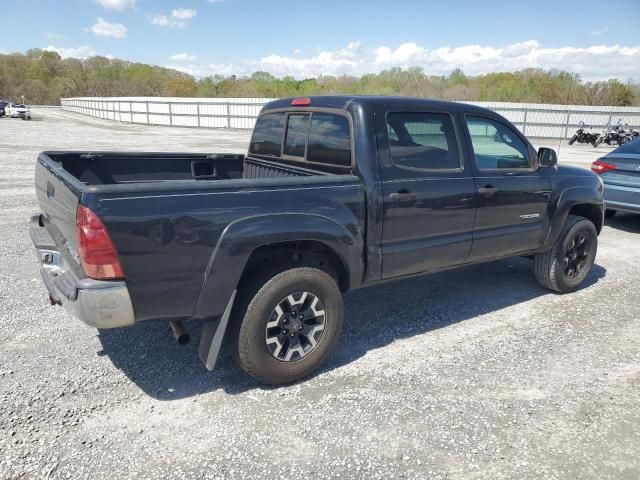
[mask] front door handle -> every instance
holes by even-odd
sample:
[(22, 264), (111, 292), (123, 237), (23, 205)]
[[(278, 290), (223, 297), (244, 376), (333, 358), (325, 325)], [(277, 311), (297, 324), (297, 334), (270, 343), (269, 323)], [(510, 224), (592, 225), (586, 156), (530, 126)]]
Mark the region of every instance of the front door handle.
[(485, 187), (478, 189), (478, 193), (482, 195), (487, 198), (492, 197), (498, 190), (498, 189), (490, 185), (485, 186)]
[(410, 204), (416, 201), (416, 194), (409, 192), (398, 192), (390, 194), (390, 199), (397, 202), (401, 204)]

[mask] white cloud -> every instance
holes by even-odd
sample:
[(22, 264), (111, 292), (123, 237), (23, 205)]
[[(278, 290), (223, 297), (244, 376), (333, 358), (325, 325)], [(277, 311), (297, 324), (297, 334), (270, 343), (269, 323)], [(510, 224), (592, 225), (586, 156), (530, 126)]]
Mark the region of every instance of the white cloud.
[(168, 58), (171, 60), (184, 62), (185, 61), (193, 62), (198, 58), (194, 55), (186, 53), (179, 53), (177, 54), (172, 55)]
[(188, 20), (196, 16), (198, 12), (194, 9), (177, 8), (179, 9), (174, 9), (171, 14), (172, 18), (180, 20)]
[(221, 3), (225, 0), (207, 0), (208, 3), (217, 4), (217, 3)]
[(599, 36), (603, 35), (608, 32), (609, 28), (608, 26), (607, 26), (602, 27), (602, 28), (591, 31), (591, 35), (594, 36)]
[(117, 23), (111, 23), (106, 21), (102, 18), (98, 18), (96, 23), (90, 27), (86, 28), (85, 31), (89, 31), (93, 33), (98, 36), (114, 38), (121, 39), (127, 37), (127, 28), (123, 24)]
[(161, 14), (157, 14), (151, 17), (151, 23), (158, 26), (182, 29), (186, 28), (189, 21), (197, 15), (197, 11), (193, 9), (177, 8), (179, 9), (173, 9), (170, 15)]
[(49, 32), (45, 35), (47, 39), (53, 40), (58, 39), (62, 39), (63, 37), (63, 35), (56, 33)]
[(96, 55), (97, 53), (92, 47), (84, 45), (82, 46), (71, 48), (57, 47), (50, 45), (51, 46), (44, 47), (43, 50), (48, 51), (52, 51), (57, 53), (63, 58), (73, 58), (84, 59)]
[(136, 0), (96, 0), (96, 3), (100, 4), (103, 8), (121, 11), (135, 8)]
[(629, 79), (640, 79), (640, 46), (600, 45), (585, 47), (542, 48), (535, 39), (499, 47), (471, 45), (430, 49), (411, 42), (404, 43), (393, 48), (386, 46), (366, 48), (359, 42), (352, 42), (343, 48), (335, 50), (321, 50), (311, 55), (302, 55), (295, 53), (288, 55), (271, 54), (261, 58), (241, 60), (233, 63), (219, 64), (196, 61), (179, 65), (180, 69), (199, 77), (218, 73), (228, 75), (248, 75), (260, 69), (278, 76), (292, 75), (297, 78), (314, 77), (322, 75), (361, 75), (365, 73), (376, 72), (394, 67), (421, 67), (428, 75), (446, 75), (456, 68), (460, 68), (469, 75), (475, 75), (493, 72), (515, 71), (530, 68), (565, 70), (579, 74), (587, 81), (606, 80), (613, 77), (625, 81)]
[(171, 23), (170, 22), (169, 18), (165, 15), (157, 14), (158, 15), (154, 15), (151, 19), (151, 23), (160, 26), (167, 26)]

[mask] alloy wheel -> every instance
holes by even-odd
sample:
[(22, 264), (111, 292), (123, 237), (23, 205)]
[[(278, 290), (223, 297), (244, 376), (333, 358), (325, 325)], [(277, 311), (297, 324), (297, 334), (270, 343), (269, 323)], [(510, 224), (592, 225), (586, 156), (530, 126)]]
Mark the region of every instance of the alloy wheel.
[(301, 291), (289, 295), (280, 301), (271, 314), (266, 325), (265, 334), (266, 347), (272, 356), (281, 361), (290, 362), (302, 359), (314, 350), (322, 338), (325, 326), (325, 312), (323, 302), (311, 292)]

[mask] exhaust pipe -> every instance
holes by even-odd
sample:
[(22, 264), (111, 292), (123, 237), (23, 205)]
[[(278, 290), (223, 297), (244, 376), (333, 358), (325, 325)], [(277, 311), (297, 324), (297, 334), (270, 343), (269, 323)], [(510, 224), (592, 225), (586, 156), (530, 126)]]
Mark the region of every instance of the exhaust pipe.
[(190, 336), (188, 332), (183, 325), (181, 321), (172, 320), (169, 324), (173, 335), (179, 345), (187, 345), (190, 341)]

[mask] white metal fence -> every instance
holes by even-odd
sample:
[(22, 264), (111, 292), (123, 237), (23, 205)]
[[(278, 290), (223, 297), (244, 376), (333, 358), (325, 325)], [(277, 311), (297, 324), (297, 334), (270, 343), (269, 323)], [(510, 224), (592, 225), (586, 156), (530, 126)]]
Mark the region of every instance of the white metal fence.
[[(249, 129), (253, 128), (255, 120), (264, 104), (273, 99), (265, 98), (181, 98), (159, 97), (82, 97), (82, 98), (61, 98), (62, 109), (98, 118), (137, 124), (174, 126), (183, 127)], [(572, 106), (491, 102), (468, 102), (473, 104), (492, 109), (508, 119), (525, 134), (531, 137), (554, 138), (569, 138), (582, 121), (596, 131), (603, 130), (607, 125), (619, 122), (637, 128), (640, 124), (640, 107)]]

